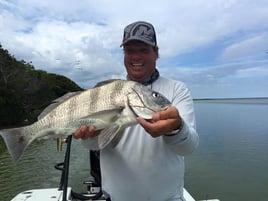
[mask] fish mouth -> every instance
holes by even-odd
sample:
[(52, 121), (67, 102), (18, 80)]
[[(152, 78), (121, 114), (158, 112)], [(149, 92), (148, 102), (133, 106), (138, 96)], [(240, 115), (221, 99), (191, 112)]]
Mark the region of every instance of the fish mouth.
[(151, 115), (149, 115), (149, 113), (154, 113), (156, 111), (149, 109), (151, 108), (137, 106), (135, 107), (138, 108), (146, 109), (148, 111), (145, 113), (148, 113), (147, 115), (139, 115), (137, 111), (139, 110), (137, 110), (135, 111), (134, 107), (130, 107), (131, 110), (133, 114), (137, 117), (142, 117), (144, 119), (148, 120), (152, 119)]

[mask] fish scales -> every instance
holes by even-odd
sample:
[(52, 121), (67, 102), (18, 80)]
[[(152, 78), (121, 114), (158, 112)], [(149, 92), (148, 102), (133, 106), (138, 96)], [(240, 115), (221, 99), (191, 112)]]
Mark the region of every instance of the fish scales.
[(92, 125), (101, 130), (98, 140), (94, 140), (95, 145), (91, 147), (102, 149), (107, 147), (115, 141), (118, 142), (123, 133), (125, 128), (136, 123), (136, 115), (149, 120), (154, 112), (166, 109), (172, 103), (160, 94), (151, 90), (144, 86), (136, 82), (123, 80), (110, 80), (97, 85), (95, 88), (80, 92), (65, 95), (56, 100), (57, 102), (50, 105), (40, 114), (40, 118), (34, 123), (24, 127), (0, 130), (0, 134), (3, 138), (9, 152), (14, 162), (16, 162), (21, 156), (29, 144), (36, 139), (43, 137), (52, 137), (56, 135), (71, 135), (82, 125)]
[[(95, 88), (95, 91), (99, 91), (98, 92), (96, 96), (94, 92), (93, 95), (94, 97), (98, 97), (96, 101), (92, 103), (93, 108), (92, 111), (94, 111), (102, 109), (112, 109), (119, 106), (123, 106), (124, 102), (124, 85), (120, 82), (115, 82), (115, 83), (108, 86), (104, 88), (103, 87), (97, 88)], [(97, 100), (101, 100), (101, 99), (106, 100), (101, 102)]]
[[(115, 83), (114, 85), (110, 85), (106, 88), (101, 87), (99, 88), (94, 88), (94, 89), (78, 95), (73, 98), (68, 100), (59, 106), (58, 106), (57, 110), (52, 111), (39, 122), (37, 122), (36, 128), (48, 128), (56, 126), (59, 127), (65, 127), (69, 125), (67, 124), (75, 119), (86, 116), (95, 112), (96, 111), (112, 109), (123, 105), (124, 104), (122, 95), (123, 94), (119, 92), (122, 91), (123, 85), (119, 83)], [(105, 100), (107, 101), (96, 101), (101, 99)], [(78, 107), (79, 103), (84, 103)], [(95, 97), (98, 100), (94, 101)], [(43, 133), (39, 136), (42, 137)], [(114, 93), (108, 93), (110, 92), (116, 92)], [(31, 129), (34, 130), (36, 129)]]

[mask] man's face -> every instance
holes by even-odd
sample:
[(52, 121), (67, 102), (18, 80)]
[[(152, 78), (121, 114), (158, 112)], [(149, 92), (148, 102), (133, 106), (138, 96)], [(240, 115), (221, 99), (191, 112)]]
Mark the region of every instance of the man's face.
[(156, 61), (158, 57), (157, 53), (155, 52), (153, 47), (144, 43), (139, 41), (134, 40), (127, 42), (124, 46), (124, 62), (128, 75), (131, 80), (138, 81), (142, 81), (148, 78), (154, 73), (156, 66)]

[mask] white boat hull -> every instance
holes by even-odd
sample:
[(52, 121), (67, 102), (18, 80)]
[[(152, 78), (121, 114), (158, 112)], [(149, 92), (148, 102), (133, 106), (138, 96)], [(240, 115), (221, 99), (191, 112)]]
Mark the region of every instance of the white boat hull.
[[(58, 189), (59, 188), (50, 188), (48, 189), (36, 189), (25, 191), (20, 193), (15, 197), (10, 201), (13, 201), (62, 201), (63, 191)], [(196, 201), (185, 188), (184, 191), (184, 196), (186, 200), (187, 201)], [(67, 198), (68, 201), (73, 201), (71, 194), (71, 187), (68, 187), (67, 194), (66, 198)], [(205, 200), (208, 201), (220, 201), (217, 199), (213, 199), (211, 200)], [(104, 201), (100, 199), (101, 200), (93, 200), (96, 201)]]

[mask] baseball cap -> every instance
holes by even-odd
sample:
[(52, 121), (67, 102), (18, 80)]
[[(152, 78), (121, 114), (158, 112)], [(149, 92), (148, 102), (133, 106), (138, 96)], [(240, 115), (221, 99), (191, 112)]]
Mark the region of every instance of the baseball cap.
[(153, 25), (147, 22), (143, 21), (137, 21), (126, 26), (124, 30), (123, 40), (121, 45), (119, 46), (121, 47), (128, 42), (132, 40), (138, 40), (143, 42), (152, 46), (157, 46), (156, 34), (154, 29)]

